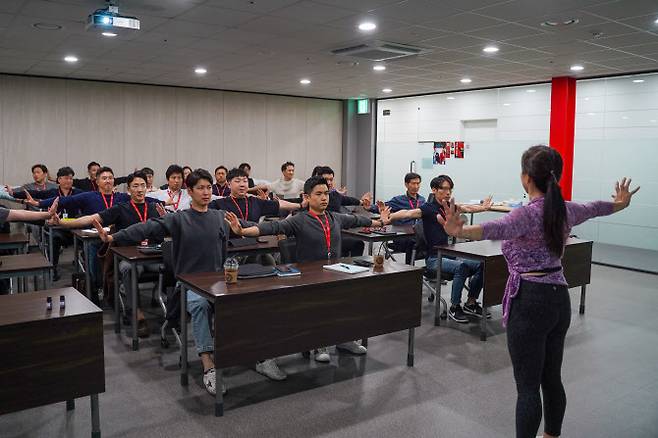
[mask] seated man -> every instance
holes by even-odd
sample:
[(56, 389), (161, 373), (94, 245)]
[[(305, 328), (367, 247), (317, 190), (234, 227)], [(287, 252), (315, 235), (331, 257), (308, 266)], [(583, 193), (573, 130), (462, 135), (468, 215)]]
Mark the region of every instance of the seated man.
[[(390, 199), (386, 204), (390, 208), (392, 213), (405, 209), (418, 209), (421, 205), (425, 203), (425, 198), (419, 194), (421, 180), (421, 176), (413, 172), (405, 174), (404, 181), (406, 189), (406, 193), (401, 195), (396, 196)], [(410, 237), (402, 239), (396, 239), (388, 245), (393, 251), (405, 253), (405, 263), (410, 265), (412, 253), (416, 242), (414, 237)], [(412, 218), (396, 220), (393, 225), (415, 225), (416, 219)], [(377, 206), (373, 205), (370, 210), (376, 212)]]
[[(482, 307), (477, 301), (483, 285), (482, 263), (476, 261), (464, 259), (455, 259), (442, 257), (440, 271), (453, 274), (451, 304), (448, 314), (450, 318), (459, 323), (469, 323), (468, 315), (482, 317)], [(390, 215), (390, 221), (402, 219), (422, 219), (425, 238), (427, 243), (428, 253), (426, 260), (426, 267), (430, 270), (437, 270), (438, 262), (436, 250), (437, 246), (448, 244), (448, 236), (443, 227), (437, 219), (437, 215), (444, 216), (443, 208), (437, 200), (445, 200), (449, 202), (454, 185), (452, 179), (446, 175), (439, 175), (430, 182), (432, 193), (432, 199), (418, 208), (412, 209), (400, 210)], [(488, 210), (491, 206), (491, 198), (487, 198), (484, 204), (480, 206), (459, 205), (459, 210), (463, 212), (478, 212)], [(471, 277), (470, 288), (467, 301), (462, 309), (461, 302), (462, 291), (468, 277)], [(487, 314), (488, 319), (491, 314)]]
[(216, 182), (213, 186), (213, 195), (220, 197), (226, 197), (230, 195), (230, 188), (228, 184), (227, 179), (228, 170), (225, 166), (221, 165), (215, 168), (215, 176)]
[(304, 181), (294, 178), (295, 170), (295, 164), (289, 161), (281, 166), (282, 177), (268, 185), (268, 188), (270, 192), (282, 199), (291, 200), (296, 200), (301, 198), (303, 193)]
[[(146, 239), (153, 240), (161, 239), (167, 235), (171, 235), (174, 266), (174, 275), (201, 272), (217, 272), (222, 270), (226, 255), (226, 248), (231, 230), (225, 220), (225, 211), (207, 208), (211, 200), (213, 180), (209, 172), (198, 168), (189, 175), (187, 191), (191, 199), (190, 208), (134, 225), (109, 236), (98, 223), (95, 224), (102, 240), (108, 242), (113, 241), (119, 244), (136, 244)], [(203, 381), (207, 391), (213, 396), (216, 392), (216, 381), (215, 366), (212, 354), (214, 350), (214, 342), (212, 337), (209, 312), (213, 306), (209, 301), (191, 291), (183, 291), (187, 296), (187, 311), (191, 314), (193, 335), (197, 351), (202, 362), (204, 374)], [(285, 379), (286, 375), (280, 371), (272, 358), (256, 364), (256, 370), (270, 378), (277, 380)]]
[[(314, 168), (314, 174), (322, 177), (326, 182), (329, 189), (329, 197), (327, 210), (331, 212), (341, 212), (343, 206), (361, 206), (367, 209), (370, 208), (372, 202), (370, 193), (366, 193), (359, 199), (351, 197), (345, 195), (335, 188), (334, 183), (334, 172), (332, 168), (328, 166), (323, 166)], [(342, 244), (342, 252), (341, 256), (345, 257), (350, 256), (359, 256), (363, 255), (364, 247), (364, 241), (350, 237), (344, 237)]]
[[(60, 226), (67, 228), (83, 228), (92, 226), (96, 222), (106, 226), (114, 225), (117, 232), (137, 223), (144, 223), (147, 219), (159, 217), (166, 212), (159, 204), (145, 202), (147, 176), (141, 172), (137, 172), (126, 177), (131, 202), (118, 204), (100, 212), (69, 221), (57, 221)], [(130, 308), (132, 301), (132, 294), (136, 293), (132, 288), (130, 264), (122, 260), (118, 268), (121, 274), (122, 283), (127, 299), (126, 308)], [(150, 333), (145, 316), (141, 309), (137, 307), (138, 332), (139, 337), (148, 337)], [(138, 265), (137, 270), (138, 277), (145, 272), (159, 272), (159, 262), (154, 264)]]
[[(262, 223), (257, 226), (243, 228), (237, 216), (229, 212), (225, 215), (234, 233), (241, 236), (256, 237), (262, 235), (274, 235), (283, 234), (297, 237), (296, 256), (299, 262), (337, 258), (341, 256), (342, 235), (341, 229), (366, 226), (381, 226), (388, 221), (388, 211), (386, 207), (382, 208), (381, 220), (372, 220), (363, 216), (334, 213), (327, 210), (330, 194), (328, 185), (326, 180), (318, 175), (306, 181), (304, 187), (304, 196), (308, 203), (309, 209), (280, 221)], [(353, 341), (337, 345), (337, 349), (343, 349), (355, 354), (366, 354), (367, 348)], [(314, 357), (317, 362), (329, 362), (330, 358), (327, 347), (317, 349)]]
[(54, 189), (57, 189), (57, 185), (49, 181), (48, 180), (48, 171), (47, 167), (43, 164), (34, 164), (31, 169), (34, 182), (25, 184), (26, 185), (22, 186), (24, 190), (42, 191)]
[[(60, 186), (55, 188), (46, 190), (34, 191), (29, 189), (22, 192), (17, 192), (14, 196), (18, 199), (26, 199), (32, 203), (33, 198), (42, 199), (54, 198), (59, 196), (62, 199), (82, 193), (84, 192), (74, 187), (73, 184), (75, 174), (72, 168), (66, 166), (59, 169), (57, 173), (57, 182)], [(73, 241), (73, 237), (71, 233), (60, 229), (52, 229), (53, 246), (52, 250), (53, 260), (51, 261), (53, 265), (53, 281), (58, 281), (60, 278), (58, 267), (59, 259), (62, 246), (71, 244)], [(62, 210), (64, 218), (75, 218), (81, 215), (79, 208), (71, 207)]]

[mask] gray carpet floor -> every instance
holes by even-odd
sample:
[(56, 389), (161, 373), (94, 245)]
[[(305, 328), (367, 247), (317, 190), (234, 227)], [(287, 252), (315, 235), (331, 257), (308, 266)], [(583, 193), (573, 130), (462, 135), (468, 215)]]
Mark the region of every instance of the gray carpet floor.
[[(332, 352), (331, 364), (319, 364), (296, 355), (279, 358), (279, 364), (289, 375), (287, 382), (271, 382), (247, 367), (225, 370), (229, 390), (224, 418), (213, 417), (213, 400), (202, 387), (200, 362), (192, 358), (190, 387), (184, 388), (179, 385), (178, 352), (173, 341), (170, 349), (162, 349), (157, 332), (157, 308), (149, 309), (153, 332), (137, 352), (131, 351), (127, 338), (114, 335), (111, 311), (106, 311), (104, 322), (106, 392), (100, 396), (102, 437), (331, 437), (514, 437), (515, 387), (499, 308), (494, 308), (492, 334), (487, 342), (480, 342), (476, 324), (433, 326), (433, 308), (424, 298), (422, 326), (416, 330), (416, 364), (412, 369), (405, 366), (407, 343), (406, 331), (370, 339), (369, 352), (365, 358)], [(658, 434), (658, 317), (658, 280), (657, 276), (593, 265), (592, 283), (588, 289), (587, 315), (577, 314), (579, 289), (572, 290), (573, 318), (567, 341), (563, 373), (568, 401), (563, 437), (657, 438)], [(90, 437), (89, 399), (78, 399), (75, 410), (67, 413), (62, 403), (0, 416), (0, 438), (52, 437)], [(65, 267), (59, 285), (66, 285), (70, 278)]]

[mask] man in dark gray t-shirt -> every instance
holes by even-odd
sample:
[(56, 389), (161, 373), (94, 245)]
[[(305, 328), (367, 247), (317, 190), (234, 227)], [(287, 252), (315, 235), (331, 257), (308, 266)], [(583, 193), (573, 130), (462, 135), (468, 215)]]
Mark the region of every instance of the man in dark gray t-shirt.
[[(251, 237), (256, 237), (260, 235), (271, 235), (284, 234), (288, 236), (295, 236), (297, 242), (296, 247), (296, 255), (299, 262), (337, 258), (341, 256), (341, 229), (368, 226), (382, 226), (391, 222), (387, 219), (391, 209), (387, 207), (382, 211), (380, 220), (372, 220), (366, 217), (354, 215), (335, 213), (327, 210), (329, 199), (329, 188), (325, 179), (320, 176), (313, 176), (306, 181), (304, 187), (304, 196), (308, 201), (309, 210), (279, 221), (262, 223), (256, 226), (243, 228), (235, 214), (226, 212), (226, 220), (231, 223), (231, 228), (235, 234)], [(348, 342), (337, 346), (337, 348), (347, 350), (355, 354), (363, 354), (367, 351), (365, 347), (355, 342)], [(321, 362), (327, 362), (331, 359), (325, 346), (315, 351), (315, 360)]]

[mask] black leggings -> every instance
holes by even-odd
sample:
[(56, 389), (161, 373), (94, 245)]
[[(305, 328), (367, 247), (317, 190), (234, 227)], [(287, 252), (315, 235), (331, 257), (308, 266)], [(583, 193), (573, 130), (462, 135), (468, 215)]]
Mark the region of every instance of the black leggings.
[(568, 289), (564, 286), (531, 282), (522, 280), (519, 293), (512, 301), (507, 327), (507, 341), (514, 372), (518, 395), (516, 407), (516, 438), (535, 438), (542, 418), (542, 402), (539, 391), (541, 387), (544, 402), (545, 432), (554, 436), (560, 436), (566, 405), (566, 397), (561, 378), (561, 370), (566, 332), (570, 324), (571, 307)]

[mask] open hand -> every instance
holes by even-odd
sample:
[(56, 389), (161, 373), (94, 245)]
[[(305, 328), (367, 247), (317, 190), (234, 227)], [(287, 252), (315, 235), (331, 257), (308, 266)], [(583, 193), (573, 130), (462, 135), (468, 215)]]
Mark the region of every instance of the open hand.
[[(383, 225), (387, 225), (391, 223), (390, 218), (391, 208), (388, 206), (384, 206), (383, 208), (379, 207), (380, 217), (381, 222), (382, 221)], [(377, 201), (380, 202), (382, 201)]]
[(465, 222), (460, 216), (457, 205), (455, 204), (454, 199), (451, 199), (449, 205), (445, 200), (441, 200), (440, 202), (443, 208), (445, 214), (445, 218), (440, 215), (442, 214), (437, 214), (437, 220), (443, 227), (446, 233), (454, 237), (459, 237), (463, 229)]
[(156, 209), (161, 218), (163, 216), (166, 214), (166, 210), (165, 209), (161, 203), (156, 203)]
[(28, 190), (25, 190), (26, 197), (25, 199), (25, 203), (34, 207), (38, 207), (39, 206), (39, 202), (34, 199), (33, 198), (29, 192)]
[(57, 197), (51, 205), (49, 209), (48, 208), (49, 218), (53, 219), (51, 218), (57, 217), (58, 219), (58, 215), (57, 213), (59, 201), (59, 197)]
[(369, 209), (372, 203), (372, 194), (369, 192), (366, 193), (365, 192), (361, 198), (361, 204), (364, 208)]
[(493, 204), (493, 200), (492, 195), (490, 195), (486, 198), (485, 198), (482, 205), (485, 210), (490, 210)]
[(97, 219), (93, 219), (92, 223), (98, 232), (99, 237), (103, 242), (108, 243), (113, 241), (113, 237), (107, 233), (107, 232), (100, 223)]
[(268, 196), (266, 192), (263, 189), (259, 188), (257, 190), (257, 197), (263, 200), (268, 200)]
[(632, 179), (624, 177), (621, 181), (617, 181), (615, 184), (615, 193), (616, 194), (612, 195), (614, 202), (619, 204), (623, 208), (628, 207), (631, 201), (633, 195), (639, 191), (640, 187), (635, 188), (634, 190), (630, 191), (630, 186)]
[(348, 193), (348, 190), (346, 186), (339, 187), (341, 188), (336, 189), (337, 192), (344, 196)]
[(243, 229), (241, 224), (240, 223), (238, 218), (234, 213), (230, 212), (226, 212), (225, 216), (225, 220), (229, 225), (233, 233), (241, 237), (243, 233)]

